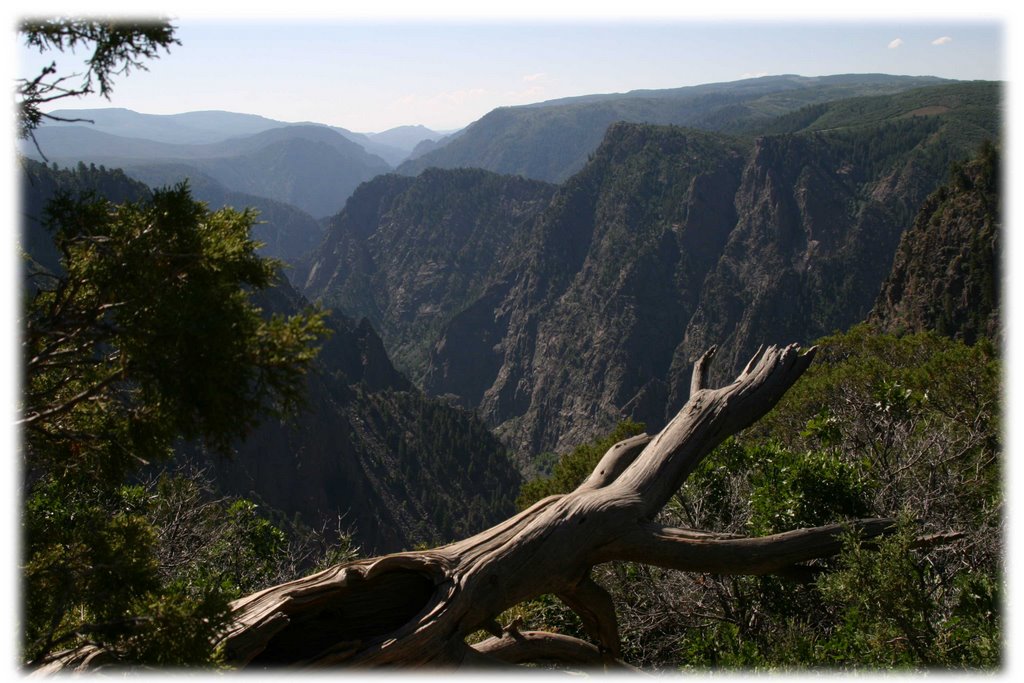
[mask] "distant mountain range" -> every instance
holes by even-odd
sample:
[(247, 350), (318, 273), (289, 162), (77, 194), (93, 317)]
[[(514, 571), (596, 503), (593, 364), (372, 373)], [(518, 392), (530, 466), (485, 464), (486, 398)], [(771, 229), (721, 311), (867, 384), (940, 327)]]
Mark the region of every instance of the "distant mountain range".
[[(360, 183), (388, 170), (390, 166), (381, 158), (367, 153), (362, 147), (327, 127), (310, 125), (271, 128), (255, 134), (202, 144), (178, 144), (114, 135), (83, 126), (45, 126), (36, 132), (36, 141), (48, 159), (61, 165), (72, 165), (79, 160), (123, 169), (132, 176), (136, 167), (145, 167), (151, 175), (156, 166), (174, 167), (182, 174), (201, 174), (214, 179), (228, 189), (288, 203), (318, 218), (336, 214), (350, 194)], [(40, 157), (31, 145), (25, 147), (27, 156)], [(170, 182), (174, 177), (164, 174), (163, 179)]]
[(418, 143), (436, 141), (444, 136), (421, 126), (405, 126), (376, 134), (361, 134), (318, 124), (290, 124), (253, 115), (211, 111), (168, 115), (141, 114), (123, 109), (96, 109), (92, 110), (60, 110), (51, 113), (71, 121), (46, 124), (36, 131), (36, 144), (24, 140), (20, 150), (29, 158), (46, 158), (63, 166), (72, 166), (80, 161), (124, 169), (130, 175), (148, 183), (172, 184), (186, 177), (217, 182), (225, 191), (250, 195), (287, 203), (318, 219), (337, 213), (358, 184), (388, 170), (409, 156)]
[(680, 125), (721, 132), (740, 132), (806, 106), (851, 97), (889, 94), (950, 81), (932, 77), (893, 76), (880, 74), (853, 74), (819, 77), (775, 76), (662, 90), (638, 90), (623, 94), (592, 95), (496, 109), (463, 130), (446, 144), (402, 164), (397, 172), (413, 175), (430, 166), (445, 168), (474, 167), (552, 182), (562, 182), (582, 168), (588, 156), (598, 147), (609, 125), (617, 121)]
[(48, 121), (45, 127), (87, 124), (91, 129), (122, 137), (145, 139), (160, 142), (189, 145), (206, 144), (260, 133), (271, 129), (300, 125), (323, 125), (361, 146), (369, 153), (381, 157), (393, 166), (404, 160), (419, 143), (426, 140), (438, 140), (447, 135), (419, 125), (401, 126), (377, 133), (356, 133), (341, 127), (306, 122), (294, 123), (276, 120), (256, 115), (223, 111), (200, 111), (166, 115), (143, 114), (122, 108), (105, 108), (101, 109), (56, 110), (49, 113), (68, 122)]
[[(429, 143), (441, 140), (446, 134), (431, 130), (421, 125), (409, 125), (393, 128), (379, 133), (363, 134), (367, 141), (366, 150), (384, 158), (394, 166), (410, 156), (418, 145), (425, 142)], [(397, 151), (393, 154), (389, 154), (381, 148), (389, 148)]]
[[(156, 165), (170, 165), (212, 178), (229, 190), (289, 203), (319, 219), (338, 213), (358, 184), (397, 167), (398, 172), (412, 176), (429, 167), (473, 167), (552, 182), (564, 181), (581, 167), (600, 142), (609, 124), (619, 121), (684, 125), (723, 132), (739, 132), (808, 105), (854, 96), (886, 94), (943, 82), (938, 78), (859, 74), (823, 77), (778, 76), (663, 90), (640, 90), (622, 94), (592, 95), (497, 109), (466, 128), (448, 136), (421, 126), (403, 126), (370, 135), (319, 124), (282, 122), (255, 115), (218, 111), (206, 111), (167, 115), (143, 114), (124, 109), (57, 110), (51, 113), (70, 122), (48, 122), (37, 131), (36, 139), (47, 158), (67, 166), (81, 161), (122, 168), (132, 176), (136, 167), (145, 165), (150, 178)], [(25, 141), (20, 150), (29, 157), (41, 158), (34, 145)]]

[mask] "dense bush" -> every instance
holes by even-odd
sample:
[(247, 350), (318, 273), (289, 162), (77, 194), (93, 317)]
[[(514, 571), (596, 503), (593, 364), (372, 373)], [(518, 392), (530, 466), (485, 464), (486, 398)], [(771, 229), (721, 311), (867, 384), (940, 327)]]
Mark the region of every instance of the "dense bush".
[[(901, 336), (883, 335), (863, 325), (820, 341), (817, 361), (766, 418), (718, 447), (694, 472), (661, 515), (665, 524), (755, 536), (863, 517), (892, 517), (899, 520), (898, 534), (869, 545), (850, 534), (839, 555), (783, 577), (699, 575), (623, 563), (600, 566), (593, 573), (615, 598), (626, 661), (652, 668), (732, 668), (755, 669), (828, 668), (855, 669), (924, 668), (979, 669), (999, 666), (1001, 649), (1000, 585), (1004, 527), (1000, 470), (1000, 363), (992, 346), (983, 340), (971, 346), (929, 333)], [(563, 457), (548, 480), (529, 482), (523, 489), (534, 497), (572, 489), (611, 442), (634, 431), (621, 432)], [(555, 599), (530, 602), (522, 616), (532, 628), (552, 627), (585, 638), (579, 621)], [(937, 546), (922, 546), (916, 541), (929, 534), (958, 534)]]

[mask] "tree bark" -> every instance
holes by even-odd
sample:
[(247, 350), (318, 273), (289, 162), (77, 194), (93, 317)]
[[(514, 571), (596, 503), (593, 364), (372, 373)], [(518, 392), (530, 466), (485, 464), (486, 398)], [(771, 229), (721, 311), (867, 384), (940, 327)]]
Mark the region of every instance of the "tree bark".
[[(613, 599), (589, 577), (592, 566), (620, 559), (688, 571), (727, 574), (788, 573), (802, 562), (838, 553), (843, 532), (855, 527), (864, 538), (878, 537), (893, 526), (892, 520), (872, 519), (753, 538), (666, 527), (653, 520), (702, 459), (726, 438), (751, 424), (771, 409), (814, 359), (815, 348), (801, 354), (796, 346), (761, 348), (732, 384), (712, 391), (705, 386), (713, 348), (695, 364), (690, 400), (656, 437), (641, 435), (614, 445), (586, 480), (571, 493), (548, 497), (509, 519), (470, 538), (435, 549), (400, 553), (349, 563), (242, 598), (232, 604), (233, 620), (223, 638), (225, 657), (234, 667), (450, 667), (501, 666), (535, 660), (557, 660), (585, 666), (622, 666)], [(514, 626), (502, 628), (495, 621), (505, 609), (543, 594), (554, 594), (578, 614), (593, 644), (556, 634), (522, 633)], [(467, 636), (484, 629), (494, 636), (474, 646), (466, 643)]]

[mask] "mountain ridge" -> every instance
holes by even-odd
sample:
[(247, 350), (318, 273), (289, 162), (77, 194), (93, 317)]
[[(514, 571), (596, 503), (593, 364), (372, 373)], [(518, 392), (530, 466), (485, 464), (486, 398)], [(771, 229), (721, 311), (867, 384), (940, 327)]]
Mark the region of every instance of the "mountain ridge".
[[(198, 172), (212, 177), (230, 190), (261, 196), (291, 204), (318, 218), (332, 215), (341, 209), (345, 200), (358, 184), (388, 170), (388, 164), (338, 133), (322, 126), (293, 126), (274, 128), (248, 136), (195, 145), (180, 145), (116, 136), (96, 130), (69, 125), (46, 127), (36, 130), (36, 142), (51, 161), (72, 166), (79, 161), (123, 168), (130, 173), (133, 165), (190, 165)], [(41, 154), (26, 141), (23, 148), (29, 158), (38, 158)]]
[(597, 148), (608, 126), (617, 121), (687, 126), (729, 132), (741, 122), (762, 122), (812, 103), (882, 92), (893, 92), (947, 81), (933, 77), (892, 76), (884, 74), (849, 74), (829, 77), (774, 76), (653, 91), (633, 91), (623, 94), (592, 95), (496, 109), (466, 127), (456, 139), (398, 166), (397, 172), (414, 175), (428, 166), (448, 168), (470, 166), (552, 182), (562, 182), (582, 167), (588, 154)]
[(310, 121), (290, 122), (273, 119), (259, 115), (221, 110), (202, 110), (168, 114), (147, 114), (120, 107), (84, 109), (59, 109), (48, 113), (65, 121), (47, 120), (41, 128), (63, 127), (88, 122), (92, 130), (130, 138), (139, 138), (171, 144), (208, 144), (261, 133), (272, 129), (301, 126), (313, 126), (326, 128), (361, 146), (367, 153), (379, 156), (393, 167), (405, 159), (419, 141), (431, 139), (436, 140), (446, 135), (421, 125), (399, 126), (375, 133), (358, 133), (339, 126)]

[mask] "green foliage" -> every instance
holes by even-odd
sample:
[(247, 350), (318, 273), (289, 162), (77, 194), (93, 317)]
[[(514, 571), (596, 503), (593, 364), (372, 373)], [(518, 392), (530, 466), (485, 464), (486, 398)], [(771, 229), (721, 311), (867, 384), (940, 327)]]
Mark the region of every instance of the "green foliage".
[[(259, 515), (257, 505), (249, 500), (242, 499), (221, 503), (203, 502), (202, 490), (189, 478), (162, 475), (155, 486), (150, 513), (153, 525), (168, 536), (160, 540), (167, 546), (161, 549), (162, 562), (172, 583), (188, 587), (216, 586), (232, 600), (262, 587), (267, 578), (278, 575), (277, 567), (287, 550), (287, 538), (283, 531)], [(191, 556), (192, 561), (179, 567), (172, 567), (180, 555)], [(182, 524), (181, 519), (188, 519), (188, 524)]]
[(686, 519), (686, 524), (702, 528), (737, 529), (756, 535), (766, 535), (808, 526), (815, 526), (862, 517), (868, 512), (869, 488), (871, 483), (857, 467), (827, 450), (794, 451), (776, 440), (752, 441), (730, 438), (714, 450), (688, 478), (669, 507), (670, 512)]
[(589, 443), (578, 446), (571, 452), (562, 456), (555, 465), (549, 477), (534, 479), (524, 484), (516, 501), (517, 508), (522, 510), (545, 497), (569, 492), (584, 481), (608, 449), (616, 443), (632, 436), (643, 433), (644, 425), (630, 420), (622, 420), (612, 432)]
[(153, 194), (152, 200), (118, 205), (95, 199), (60, 199), (51, 207), (54, 241), (61, 256), (60, 275), (39, 274), (39, 288), (27, 299), (24, 316), (24, 377), (21, 410), (25, 458), (24, 559), (24, 659), (30, 662), (57, 649), (87, 642), (101, 642), (126, 659), (156, 664), (212, 663), (211, 637), (223, 619), (227, 600), (248, 587), (283, 544), (280, 533), (258, 518), (251, 504), (239, 502), (217, 513), (230, 530), (219, 542), (182, 562), (216, 562), (216, 575), (193, 566), (192, 574), (168, 573), (161, 557), (169, 522), (156, 522), (170, 489), (149, 493), (124, 483), (141, 463), (165, 461), (177, 439), (201, 439), (222, 451), (266, 414), (284, 414), (300, 405), (304, 372), (324, 331), (321, 312), (266, 318), (249, 300), (249, 291), (272, 285), (278, 264), (257, 256), (249, 232), (255, 216), (226, 209), (211, 213), (181, 186)]
[(814, 104), (779, 116), (767, 124), (755, 124), (748, 126), (746, 133), (776, 134), (812, 131), (847, 131), (890, 123), (908, 123), (912, 126), (927, 122), (936, 126), (950, 119), (957, 120), (958, 136), (973, 135), (979, 123), (989, 120), (999, 107), (1001, 84), (993, 82), (958, 82), (911, 89), (893, 94), (837, 99), (827, 103)]
[(757, 466), (751, 474), (752, 489), (750, 494), (751, 518), (748, 526), (754, 535), (765, 535), (802, 527), (816, 526), (847, 518), (856, 518), (867, 514), (865, 484), (854, 467), (833, 454), (825, 452), (807, 452), (799, 455), (770, 444), (766, 446), (755, 446), (749, 457)]
[[(771, 577), (711, 578), (691, 600), (707, 608), (725, 597), (733, 601), (705, 628), (688, 628), (679, 648), (689, 664), (751, 668), (826, 667), (859, 668), (986, 668), (998, 666), (1001, 638), (998, 601), (1002, 537), (999, 416), (1000, 364), (991, 345), (983, 340), (972, 347), (931, 333), (901, 336), (878, 334), (865, 325), (819, 341), (817, 361), (765, 419), (715, 451), (685, 485), (674, 512), (697, 526), (768, 533), (862, 516), (892, 516), (902, 519), (897, 535), (869, 545), (851, 535), (839, 557), (816, 566), (817, 580), (794, 583)], [(964, 541), (926, 551), (912, 549), (918, 534), (952, 530), (964, 533)]]
[(219, 661), (212, 639), (228, 618), (228, 601), (334, 563), (354, 559), (357, 553), (346, 533), (334, 537), (292, 525), (274, 523), (261, 515), (257, 505), (250, 500), (216, 497), (209, 481), (197, 472), (164, 473), (141, 484), (123, 485), (113, 491), (82, 493), (50, 483), (37, 485), (26, 503), (26, 553), (31, 558), (25, 569), (25, 658), (29, 661), (52, 650), (85, 642), (105, 644), (121, 662), (155, 666), (214, 665)]
[(157, 534), (156, 556), (163, 584), (184, 592), (189, 599), (201, 599), (206, 591), (214, 589), (228, 599), (234, 599), (298, 576), (307, 571), (354, 559), (359, 554), (348, 532), (339, 528), (328, 533), (327, 529), (312, 530), (295, 521), (285, 519), (247, 499), (217, 496), (214, 486), (202, 472), (182, 471), (160, 473), (142, 485), (134, 487), (145, 502), (145, 517)]
[(40, 275), (42, 287), (27, 305), (24, 350), (27, 377), (22, 410), (30, 465), (118, 481), (135, 462), (162, 459), (175, 438), (203, 438), (223, 451), (265, 414), (282, 414), (299, 403), (304, 369), (315, 354), (314, 342), (325, 332), (320, 312), (265, 319), (250, 302), (247, 290), (271, 285), (278, 265), (255, 254), (256, 243), (248, 239), (255, 215), (226, 209), (211, 213), (191, 199), (186, 185), (154, 193), (152, 201), (114, 205), (106, 201), (62, 198), (53, 204), (51, 214), (55, 242), (62, 257), (62, 276)]
[[(108, 661), (155, 666), (210, 665), (219, 661), (213, 638), (226, 622), (229, 599), (281, 577), (282, 571), (316, 559), (290, 540), (248, 501), (215, 500), (196, 478), (163, 476), (148, 486), (127, 483), (140, 465), (164, 462), (180, 439), (200, 439), (222, 452), (266, 415), (286, 415), (301, 404), (305, 372), (326, 332), (321, 312), (312, 311), (288, 317), (266, 316), (249, 300), (251, 292), (269, 287), (277, 277), (278, 263), (259, 257), (250, 234), (256, 214), (229, 210), (212, 212), (192, 198), (186, 185), (149, 194), (128, 186), (123, 176), (80, 164), (76, 172), (26, 168), (49, 185), (72, 190), (51, 201), (46, 210), (53, 243), (37, 234), (28, 244), (46, 254), (48, 271), (36, 270), (25, 298), (22, 320), (23, 377), (20, 410), (24, 456), (22, 661), (32, 664), (60, 650), (89, 645), (103, 647)], [(43, 118), (42, 105), (95, 91), (109, 97), (114, 76), (128, 73), (176, 42), (169, 22), (120, 22), (85, 19), (32, 19), (18, 25), (29, 48), (91, 53), (77, 87), (50, 65), (35, 78), (18, 81), (19, 134), (30, 137)], [(123, 205), (91, 195), (112, 188)]]
[(183, 584), (162, 582), (158, 551), (160, 531), (147, 519), (147, 498), (138, 487), (81, 490), (49, 477), (38, 482), (28, 493), (23, 521), (25, 529), (24, 602), (24, 659), (30, 662), (54, 650), (85, 642), (108, 644), (131, 661), (153, 664), (212, 663), (214, 656), (210, 637), (224, 621), (228, 596), (215, 585), (192, 587), (186, 601)]
[(715, 668), (743, 668), (754, 667), (763, 662), (764, 656), (754, 641), (743, 637), (738, 626), (729, 622), (715, 622), (707, 628), (695, 629), (687, 633), (679, 649), (679, 653), (687, 668), (692, 669)]
[[(897, 336), (862, 326), (820, 340), (816, 361), (769, 415), (741, 434), (726, 440), (696, 468), (658, 520), (668, 525), (747, 535), (761, 535), (867, 517), (892, 517), (900, 520), (895, 535), (869, 543), (849, 533), (838, 556), (803, 566), (787, 576), (725, 576), (697, 575), (618, 562), (594, 568), (594, 578), (608, 589), (615, 601), (626, 661), (649, 668), (788, 670), (992, 669), (999, 666), (1003, 641), (1000, 611), (1003, 529), (1000, 451), (1000, 362), (992, 345), (983, 340), (972, 346), (931, 333)], [(568, 473), (559, 487), (536, 481), (537, 496), (569, 490), (587, 475), (603, 448), (576, 462), (569, 454), (554, 469)], [(552, 605), (528, 603), (526, 620), (541, 629), (545, 623), (573, 632)], [(960, 540), (932, 547), (919, 547), (919, 537), (952, 531), (962, 534)]]
[[(825, 447), (861, 469), (875, 484), (876, 505), (882, 505), (887, 515), (900, 511), (910, 496), (924, 495), (919, 482), (944, 480), (950, 489), (926, 503), (930, 506), (950, 504), (951, 522), (968, 523), (961, 515), (989, 515), (1001, 502), (1001, 484), (998, 457), (1001, 447), (1001, 421), (1000, 410), (1001, 364), (992, 345), (984, 340), (970, 347), (930, 332), (903, 336), (875, 333), (869, 326), (857, 326), (847, 333), (820, 339), (816, 362), (772, 412), (750, 430), (753, 436), (776, 435), (793, 447)], [(831, 434), (822, 432), (823, 419), (843, 426)]]
[(837, 662), (884, 668), (920, 666), (954, 668), (997, 667), (1000, 660), (1000, 627), (998, 581), (983, 573), (970, 571), (957, 573), (951, 582), (912, 549), (916, 532), (914, 524), (904, 519), (898, 533), (885, 539), (869, 550), (855, 535), (846, 540), (837, 571), (818, 580), (822, 596), (837, 613), (838, 625), (828, 638), (817, 644), (818, 656)]

